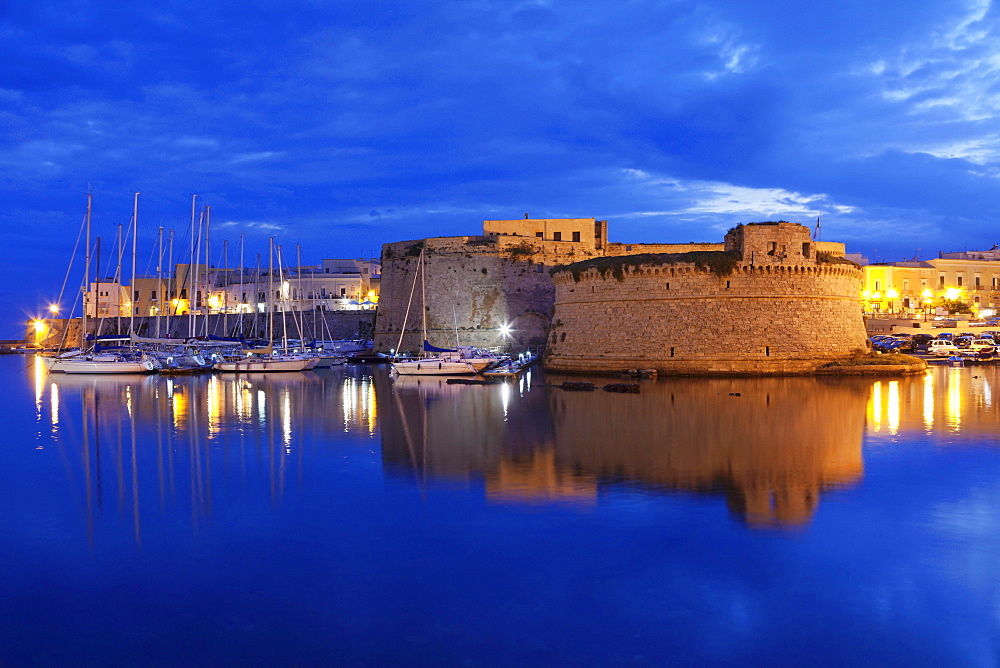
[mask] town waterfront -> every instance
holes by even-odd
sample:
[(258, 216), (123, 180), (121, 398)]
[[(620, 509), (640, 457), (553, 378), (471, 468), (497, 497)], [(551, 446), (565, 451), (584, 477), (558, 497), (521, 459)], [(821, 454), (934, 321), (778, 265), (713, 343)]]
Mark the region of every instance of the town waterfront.
[(1000, 413), (993, 397), (1000, 384), (998, 367), (932, 368), (926, 375), (901, 378), (683, 378), (642, 380), (640, 395), (565, 391), (551, 385), (564, 379), (533, 370), (513, 385), (451, 385), (441, 378), (390, 379), (386, 367), (350, 365), (324, 371), (278, 374), (98, 377), (47, 375), (32, 358), (0, 357), (6, 438), (0, 453), (3, 593), (0, 657), (5, 664), (497, 664), (996, 665), (1000, 653)]

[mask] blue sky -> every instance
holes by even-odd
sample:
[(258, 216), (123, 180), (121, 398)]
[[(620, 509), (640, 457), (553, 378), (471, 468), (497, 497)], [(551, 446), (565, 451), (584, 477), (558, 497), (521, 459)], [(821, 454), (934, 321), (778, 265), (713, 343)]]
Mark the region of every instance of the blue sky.
[(377, 255), (383, 242), (428, 236), (475, 234), (485, 218), (592, 217), (608, 220), (611, 240), (625, 242), (716, 241), (736, 223), (780, 219), (812, 225), (822, 213), (824, 239), (847, 242), (848, 250), (887, 260), (993, 245), (1000, 197), (1000, 125), (997, 120), (1000, 43), (997, 11), (987, 2), (796, 2), (593, 0), (426, 2), (184, 2), (132, 3), (4, 0), (0, 5), (0, 228), (6, 260), (0, 272), (0, 337), (58, 293), (83, 214), (87, 189), (94, 193), (94, 228), (109, 249), (118, 224), (130, 221), (133, 192), (139, 192), (140, 273), (149, 267), (158, 226), (175, 230), (178, 248), (186, 241), (192, 194), (212, 207), (214, 255), (246, 233), (248, 253), (264, 252), (271, 234), (288, 250), (300, 243), (304, 260)]

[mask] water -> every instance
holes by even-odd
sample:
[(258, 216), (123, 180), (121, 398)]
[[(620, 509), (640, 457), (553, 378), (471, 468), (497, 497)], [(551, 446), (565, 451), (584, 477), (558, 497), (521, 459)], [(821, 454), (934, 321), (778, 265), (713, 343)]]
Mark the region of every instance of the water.
[(865, 379), (682, 379), (643, 381), (640, 395), (566, 392), (536, 371), (515, 386), (458, 386), (436, 379), (389, 380), (384, 368), (360, 366), (297, 374), (110, 378), (46, 375), (27, 359), (0, 358), (4, 441), (0, 451), (0, 584), (0, 660), (8, 665), (127, 664), (678, 665), (996, 665), (1000, 659), (1000, 414), (994, 402), (1000, 370), (936, 368), (924, 377), (884, 381)]

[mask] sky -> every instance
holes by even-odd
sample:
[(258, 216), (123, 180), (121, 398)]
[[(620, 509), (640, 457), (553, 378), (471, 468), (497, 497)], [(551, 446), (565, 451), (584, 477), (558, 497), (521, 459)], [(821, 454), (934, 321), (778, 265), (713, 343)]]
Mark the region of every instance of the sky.
[(138, 272), (155, 272), (158, 230), (174, 231), (176, 255), (188, 245), (192, 194), (212, 209), (212, 264), (224, 264), (222, 240), (229, 240), (229, 264), (235, 264), (242, 235), (247, 263), (274, 238), (288, 261), (299, 247), (305, 265), (327, 258), (378, 256), (382, 243), (416, 238), (478, 234), (485, 219), (566, 217), (607, 219), (611, 242), (721, 241), (724, 231), (741, 222), (786, 220), (812, 226), (822, 216), (822, 237), (876, 261), (935, 257), (938, 251), (988, 248), (1000, 241), (994, 226), (1000, 206), (1000, 12), (987, 1), (833, 1), (559, 0), (198, 2), (114, 3), (104, 0), (0, 1), (0, 337), (20, 336), (24, 321), (61, 293), (79, 289), (81, 262), (69, 271), (89, 192), (93, 194), (93, 234), (101, 237), (105, 266), (120, 224), (127, 227), (138, 195)]

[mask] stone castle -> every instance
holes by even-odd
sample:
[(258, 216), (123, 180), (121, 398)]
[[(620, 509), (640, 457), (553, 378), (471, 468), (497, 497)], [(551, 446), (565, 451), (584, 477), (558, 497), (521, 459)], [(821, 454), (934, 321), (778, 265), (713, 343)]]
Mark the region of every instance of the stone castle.
[(554, 271), (555, 305), (545, 362), (547, 369), (570, 372), (610, 372), (646, 367), (670, 374), (783, 374), (812, 372), (828, 361), (866, 348), (866, 334), (858, 295), (862, 270), (828, 243), (819, 251), (805, 226), (783, 222), (741, 225), (727, 232), (723, 250), (603, 258), (573, 264)]
[(606, 222), (593, 219), (528, 219), (484, 221), (483, 235), (402, 241), (382, 246), (382, 291), (375, 331), (375, 350), (418, 351), (424, 335), (435, 346), (473, 345), (481, 347), (503, 346), (514, 352), (546, 349), (545, 366), (559, 371), (603, 372), (650, 367), (672, 373), (793, 373), (809, 371), (824, 361), (865, 346), (865, 336), (858, 296), (862, 270), (843, 258), (844, 244), (811, 241), (808, 228), (787, 222), (741, 225), (726, 235), (725, 243), (657, 244), (608, 243)]

